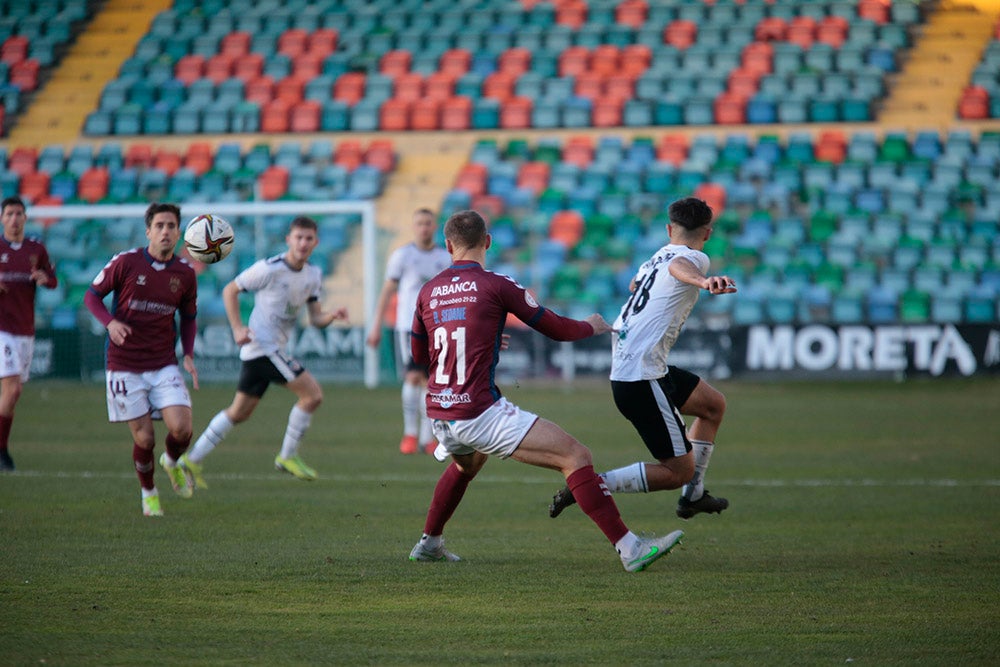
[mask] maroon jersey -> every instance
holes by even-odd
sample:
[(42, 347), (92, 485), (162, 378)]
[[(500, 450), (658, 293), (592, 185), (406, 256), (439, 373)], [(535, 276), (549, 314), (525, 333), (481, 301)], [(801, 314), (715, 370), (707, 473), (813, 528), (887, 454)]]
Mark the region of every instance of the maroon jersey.
[(499, 359), (501, 337), (508, 313), (512, 313), (528, 325), (556, 340), (577, 340), (591, 336), (594, 330), (589, 323), (562, 317), (540, 306), (526, 289), (507, 276), (486, 271), (477, 262), (464, 262), (453, 265), (425, 283), (418, 296), (411, 334), (413, 358), (416, 363), (429, 364), (429, 378), (426, 402), (428, 416), (435, 419), (470, 419), (479, 415), (502, 396), (494, 381), (495, 369)]
[(179, 311), (182, 318), (193, 319), (196, 315), (197, 287), (196, 274), (187, 261), (176, 256), (164, 264), (156, 260), (143, 247), (115, 255), (96, 277), (89, 290), (101, 299), (113, 291), (114, 295), (111, 311), (113, 318), (130, 326), (132, 331), (121, 347), (108, 340), (106, 369), (136, 372), (155, 370), (177, 363), (175, 313)]
[(54, 288), (57, 284), (57, 279), (46, 249), (42, 243), (31, 239), (25, 239), (19, 244), (12, 244), (0, 234), (0, 283), (5, 288), (0, 293), (0, 330), (17, 336), (32, 336), (35, 331), (35, 299), (37, 284), (30, 275), (35, 268), (45, 272), (48, 277), (45, 287)]

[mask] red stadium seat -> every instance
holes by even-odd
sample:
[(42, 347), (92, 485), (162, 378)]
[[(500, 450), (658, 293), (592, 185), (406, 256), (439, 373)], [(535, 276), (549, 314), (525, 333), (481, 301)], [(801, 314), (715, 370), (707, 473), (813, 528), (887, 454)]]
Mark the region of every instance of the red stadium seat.
[(245, 84), (261, 76), (263, 69), (264, 59), (262, 54), (256, 53), (250, 53), (238, 57), (233, 66), (233, 75), (237, 78), (241, 79)]
[(608, 97), (604, 97), (595, 101), (592, 113), (592, 123), (594, 127), (614, 127), (622, 125), (623, 100), (615, 99)]
[(292, 75), (304, 82), (311, 80), (317, 77), (322, 73), (324, 56), (313, 52), (305, 52), (292, 59)]
[(726, 190), (724, 186), (715, 183), (705, 182), (697, 186), (692, 195), (703, 200), (711, 207), (714, 215), (717, 216), (722, 213), (726, 205)]
[(958, 114), (960, 118), (968, 120), (984, 120), (989, 118), (990, 97), (988, 92), (985, 88), (978, 86), (968, 86), (963, 92), (959, 102), (958, 110)]
[(559, 76), (576, 76), (583, 72), (588, 70), (589, 66), (590, 53), (586, 48), (579, 46), (574, 46), (566, 49), (559, 55), (558, 64), (558, 70)]
[(324, 57), (336, 51), (338, 43), (338, 33), (335, 29), (327, 28), (323, 28), (310, 33), (308, 37), (307, 50), (310, 53), (323, 56)]
[(152, 167), (154, 159), (154, 152), (152, 144), (138, 142), (130, 145), (126, 150), (124, 157), (124, 165), (128, 167), (147, 168)]
[(410, 129), (410, 111), (413, 101), (408, 99), (400, 98), (391, 98), (382, 103), (379, 113), (379, 129), (387, 131), (398, 131)]
[(198, 79), (202, 78), (204, 74), (205, 60), (202, 56), (193, 54), (180, 57), (174, 66), (174, 77), (182, 82), (186, 85), (189, 85)]
[(293, 75), (284, 78), (277, 82), (275, 86), (274, 93), (275, 99), (287, 102), (289, 107), (297, 103), (303, 99), (304, 93), (304, 80)]
[(686, 160), (688, 155), (690, 144), (688, 137), (682, 134), (668, 134), (663, 136), (657, 146), (657, 159), (678, 166)]
[(519, 76), (530, 69), (532, 58), (531, 51), (522, 47), (509, 48), (501, 54), (498, 60), (498, 70), (511, 74), (515, 78)]
[(455, 83), (455, 75), (451, 73), (439, 72), (429, 75), (425, 81), (424, 91), (424, 95), (429, 98), (436, 100), (441, 101), (451, 98), (454, 93)]
[(406, 50), (390, 50), (383, 54), (379, 63), (379, 70), (381, 73), (391, 77), (396, 77), (410, 72), (412, 61), (412, 54)]
[(773, 46), (768, 42), (753, 42), (745, 47), (742, 53), (742, 69), (747, 72), (756, 75), (770, 74), (773, 70)]
[(758, 22), (754, 31), (754, 39), (759, 42), (768, 42), (785, 41), (788, 27), (785, 20), (779, 17), (767, 17)]
[(612, 76), (605, 81), (605, 96), (609, 99), (617, 100), (622, 103), (635, 97), (635, 83), (633, 78), (624, 75), (620, 76)]
[(247, 101), (255, 103), (262, 107), (270, 102), (274, 99), (274, 84), (273, 79), (269, 76), (261, 76), (247, 82), (245, 88), (244, 96)]
[(748, 96), (733, 92), (727, 91), (721, 94), (715, 99), (713, 104), (714, 122), (718, 124), (743, 124), (747, 121), (745, 112)]
[(860, 0), (857, 9), (858, 18), (870, 20), (879, 24), (884, 24), (889, 22), (890, 14), (890, 3), (883, 0)]
[(551, 166), (548, 162), (535, 161), (523, 163), (519, 170), (517, 180), (517, 186), (520, 188), (526, 188), (532, 191), (536, 197), (549, 185), (551, 170)]
[(364, 97), (366, 79), (364, 73), (356, 72), (348, 72), (339, 77), (334, 84), (334, 99), (346, 103), (350, 105), (354, 105)]
[(740, 95), (748, 99), (754, 95), (759, 89), (759, 81), (761, 73), (741, 67), (731, 71), (728, 80), (727, 91), (733, 93)]
[(805, 16), (799, 16), (792, 19), (789, 23), (786, 38), (788, 42), (799, 45), (803, 50), (807, 50), (811, 48), (816, 38), (817, 25), (815, 19)]
[(443, 102), (442, 109), (441, 128), (445, 130), (468, 130), (471, 124), (472, 100), (465, 96), (453, 96)]
[(531, 98), (525, 97), (513, 97), (502, 103), (500, 111), (500, 127), (510, 129), (523, 129), (531, 127), (531, 114), (533, 106), (533, 102)]
[(601, 76), (608, 77), (621, 72), (621, 52), (616, 46), (610, 45), (602, 45), (594, 49), (590, 55), (589, 70)]
[(846, 19), (842, 17), (827, 16), (817, 25), (816, 36), (816, 40), (820, 42), (839, 49), (847, 39), (849, 25)]
[(416, 101), (412, 106), (411, 115), (411, 128), (414, 130), (436, 130), (440, 128), (441, 110), (441, 99), (437, 98), (426, 97)]
[(32, 171), (21, 175), (19, 190), (19, 195), (23, 198), (33, 203), (38, 203), (40, 199), (49, 195), (51, 176), (45, 172)]
[(454, 188), (462, 190), (473, 197), (482, 194), (486, 191), (486, 184), (488, 176), (488, 169), (485, 164), (475, 163), (468, 163), (462, 167), (456, 179)]
[(314, 100), (303, 100), (296, 103), (291, 109), (289, 123), (289, 129), (293, 132), (317, 132), (320, 128), (320, 121), (322, 109), (322, 104)]
[(696, 23), (690, 20), (683, 19), (673, 21), (664, 28), (663, 35), (663, 39), (664, 43), (672, 45), (676, 48), (684, 50), (691, 46), (697, 40), (698, 27)]
[(237, 31), (228, 34), (223, 37), (220, 44), (219, 53), (225, 55), (236, 57), (247, 55), (250, 51), (251, 41), (252, 37), (250, 33), (241, 31)]
[(652, 51), (649, 46), (642, 44), (634, 44), (624, 47), (621, 51), (621, 69), (622, 73), (634, 79), (639, 77), (648, 69), (652, 59)]
[(605, 87), (605, 78), (601, 75), (590, 71), (581, 73), (575, 77), (574, 90), (574, 94), (578, 96), (594, 100), (604, 95)]
[(189, 146), (184, 159), (184, 166), (191, 170), (198, 175), (205, 174), (213, 165), (214, 159), (212, 145), (206, 142), (193, 142)]
[(0, 48), (0, 61), (12, 65), (27, 59), (29, 46), (29, 40), (26, 36), (20, 35), (13, 35), (5, 40)]
[(560, 3), (556, 5), (556, 23), (560, 25), (564, 25), (575, 30), (580, 28), (586, 21), (588, 16), (588, 9), (586, 3), (580, 0)]
[(81, 175), (78, 183), (77, 196), (81, 199), (89, 203), (95, 203), (105, 198), (108, 193), (110, 178), (109, 170), (104, 167), (93, 167), (84, 171)]
[(356, 140), (346, 140), (337, 144), (333, 154), (334, 163), (339, 165), (350, 171), (354, 171), (363, 161), (364, 152), (360, 141)]
[(594, 155), (594, 143), (591, 137), (583, 135), (576, 135), (569, 138), (563, 147), (562, 160), (567, 163), (574, 164), (580, 167), (587, 167), (592, 163)]
[(289, 113), (291, 104), (286, 100), (278, 98), (273, 100), (262, 107), (260, 120), (262, 124), (260, 128), (262, 132), (280, 133), (289, 131)]
[(32, 58), (14, 63), (10, 68), (9, 82), (18, 87), (23, 91), (28, 92), (34, 91), (38, 85), (38, 80), (40, 69), (40, 64), (38, 60)]
[(182, 165), (183, 161), (181, 154), (176, 151), (168, 149), (160, 149), (155, 152), (153, 163), (153, 167), (162, 171), (171, 177)]
[(204, 67), (205, 77), (217, 85), (229, 78), (233, 76), (234, 68), (237, 57), (232, 55), (224, 54), (218, 54), (208, 59)]
[(401, 100), (405, 100), (411, 103), (424, 96), (424, 77), (418, 73), (405, 73), (396, 77), (394, 83), (394, 97)]
[(396, 157), (392, 141), (387, 139), (377, 139), (370, 142), (367, 149), (364, 152), (364, 164), (374, 167), (383, 173), (387, 173), (395, 169), (396, 161)]
[(277, 200), (286, 194), (288, 189), (289, 174), (287, 169), (277, 166), (271, 166), (264, 170), (258, 178), (259, 191), (262, 198), (266, 200)]
[(458, 77), (467, 73), (471, 65), (472, 57), (470, 52), (465, 49), (454, 48), (448, 50), (443, 53), (439, 61), (439, 72), (453, 75)]
[(504, 214), (504, 200), (498, 195), (483, 194), (473, 198), (472, 203), (472, 209), (481, 213), (488, 222)]
[(308, 39), (308, 34), (305, 30), (297, 28), (291, 28), (282, 33), (278, 39), (277, 49), (279, 53), (286, 55), (293, 59), (306, 51)]
[(513, 92), (515, 80), (513, 76), (504, 72), (496, 71), (486, 76), (482, 86), (482, 92), (483, 96), (499, 100), (500, 102), (504, 102), (513, 96)]
[(648, 16), (648, 4), (643, 0), (625, 0), (616, 7), (615, 17), (616, 23), (637, 29), (642, 28), (646, 21)]
[(585, 225), (583, 217), (579, 212), (571, 210), (562, 210), (553, 214), (550, 221), (549, 230), (549, 238), (560, 243), (569, 249), (575, 247), (582, 239)]

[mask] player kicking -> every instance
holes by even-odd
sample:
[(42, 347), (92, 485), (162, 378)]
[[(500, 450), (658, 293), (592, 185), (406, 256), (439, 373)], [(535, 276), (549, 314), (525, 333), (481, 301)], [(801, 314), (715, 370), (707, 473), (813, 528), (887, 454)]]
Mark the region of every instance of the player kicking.
[[(271, 382), (282, 385), (295, 394), (298, 399), (290, 412), (280, 452), (274, 460), (275, 467), (300, 479), (309, 481), (317, 479), (317, 472), (305, 463), (299, 454), (300, 444), (324, 395), (315, 377), (285, 351), (302, 307), (307, 306), (310, 324), (323, 329), (338, 319), (347, 319), (347, 310), (323, 311), (320, 301), (322, 276), (319, 268), (308, 261), (319, 242), (316, 221), (302, 215), (292, 221), (286, 237), (287, 252), (257, 262), (235, 277), (222, 291), (223, 301), (235, 342), (240, 346), (241, 370), (235, 396), (230, 406), (215, 415), (188, 454), (181, 459), (181, 466), (190, 473), (199, 489), (208, 487), (203, 476), (203, 460), (236, 425), (249, 419)], [(247, 325), (243, 324), (239, 301), (240, 292), (254, 293), (254, 305)]]
[[(130, 250), (114, 256), (95, 278), (85, 296), (86, 308), (107, 328), (106, 385), (109, 422), (127, 422), (133, 439), (133, 461), (140, 481), (143, 514), (157, 517), (163, 514), (154, 480), (153, 454), (155, 435), (151, 413), (154, 409), (159, 411), (168, 430), (165, 453), (159, 459), (175, 491), (183, 498), (192, 497), (192, 481), (176, 463), (190, 443), (192, 432), (191, 399), (177, 364), (175, 314), (180, 313), (180, 332), (184, 368), (191, 374), (193, 387), (198, 390), (198, 378), (193, 358), (196, 330), (197, 282), (194, 270), (186, 261), (174, 254), (180, 235), (180, 208), (171, 204), (154, 203), (148, 207), (145, 215), (146, 235), (150, 242), (147, 248)], [(114, 312), (109, 312), (102, 299), (114, 291)]]
[[(658, 463), (637, 463), (600, 474), (610, 492), (634, 493), (683, 488), (675, 514), (686, 520), (698, 513), (720, 513), (728, 507), (727, 499), (712, 497), (704, 487), (704, 477), (714, 446), (714, 441), (725, 410), (725, 396), (695, 374), (667, 364), (667, 357), (702, 288), (714, 295), (736, 292), (735, 282), (727, 276), (706, 276), (710, 261), (702, 250), (712, 231), (712, 211), (702, 200), (690, 197), (670, 204), (667, 230), (671, 241), (641, 266), (631, 285), (632, 292), (615, 322), (611, 380), (613, 396), (619, 411), (631, 422)], [(567, 487), (556, 493), (548, 511), (553, 518), (575, 502)], [(696, 416), (688, 433), (677, 408), (681, 413)]]
[(590, 450), (555, 424), (522, 409), (504, 399), (493, 381), (502, 343), (502, 333), (508, 312), (554, 340), (571, 341), (609, 332), (611, 328), (599, 314), (581, 321), (562, 317), (540, 306), (528, 291), (509, 277), (485, 271), (483, 265), (491, 240), (482, 217), (476, 211), (461, 211), (451, 216), (445, 226), (446, 243), (453, 265), (426, 283), (419, 293), (412, 328), (412, 352), (415, 362), (429, 365), (427, 411), (432, 420), (435, 437), (453, 458), (436, 485), (422, 536), (410, 552), (410, 561), (456, 561), (461, 559), (444, 547), (443, 528), (457, 508), (469, 484), (491, 455), (559, 471), (564, 475), (575, 500), (614, 545), (627, 572), (641, 570), (670, 551), (682, 538), (681, 530), (657, 539), (640, 538), (626, 527), (610, 494), (593, 468)]
[(45, 246), (37, 240), (25, 238), (25, 224), (27, 219), (24, 202), (19, 197), (9, 197), (0, 202), (0, 218), (4, 231), (0, 239), (0, 471), (14, 472), (15, 464), (9, 453), (9, 437), (14, 417), (14, 412), (25, 382), (29, 379), (34, 347), (35, 321), (35, 297), (38, 286), (52, 289), (57, 287), (57, 278)]

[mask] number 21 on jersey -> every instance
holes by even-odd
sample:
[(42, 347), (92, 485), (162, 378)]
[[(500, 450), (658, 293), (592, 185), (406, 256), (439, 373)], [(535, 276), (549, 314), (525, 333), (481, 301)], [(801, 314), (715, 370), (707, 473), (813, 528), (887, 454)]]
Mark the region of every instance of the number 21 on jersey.
[[(446, 327), (439, 327), (434, 330), (434, 348), (439, 351), (438, 359), (435, 377), (435, 382), (440, 385), (451, 385), (450, 375), (445, 370), (449, 363), (449, 336)], [(456, 383), (461, 385), (466, 383), (466, 342), (465, 337), (466, 327), (457, 327), (450, 335), (451, 340), (455, 343), (454, 347), (455, 359), (454, 367), (456, 376)]]

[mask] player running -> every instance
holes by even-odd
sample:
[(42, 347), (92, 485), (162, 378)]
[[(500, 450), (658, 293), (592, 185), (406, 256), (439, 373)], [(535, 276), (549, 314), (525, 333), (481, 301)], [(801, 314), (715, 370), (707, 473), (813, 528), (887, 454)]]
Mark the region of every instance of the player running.
[(444, 548), (443, 527), (457, 508), (469, 484), (491, 455), (562, 472), (576, 501), (614, 545), (627, 572), (641, 570), (670, 551), (684, 534), (679, 530), (657, 539), (640, 538), (626, 527), (610, 494), (594, 470), (589, 449), (556, 425), (505, 400), (493, 380), (502, 342), (502, 333), (508, 312), (554, 340), (569, 341), (607, 333), (612, 329), (597, 313), (582, 321), (562, 317), (540, 306), (526, 289), (509, 277), (486, 271), (483, 266), (491, 240), (484, 220), (476, 211), (461, 211), (451, 216), (445, 226), (446, 243), (453, 265), (426, 283), (419, 293), (412, 329), (412, 352), (415, 362), (429, 365), (427, 408), (438, 441), (454, 459), (438, 480), (425, 522), (423, 534), (410, 553), (410, 561), (456, 561), (460, 558)]
[[(287, 252), (257, 262), (235, 277), (222, 291), (223, 301), (235, 342), (240, 346), (241, 370), (236, 393), (230, 406), (215, 415), (188, 454), (181, 459), (181, 465), (194, 479), (199, 488), (207, 488), (203, 475), (203, 460), (234, 427), (250, 418), (270, 384), (275, 383), (287, 387), (298, 399), (290, 412), (280, 451), (274, 460), (275, 467), (302, 480), (311, 481), (317, 478), (317, 472), (305, 463), (299, 454), (300, 443), (323, 399), (323, 392), (315, 377), (285, 350), (303, 305), (308, 309), (310, 324), (323, 329), (335, 321), (347, 318), (347, 310), (324, 311), (320, 302), (322, 279), (321, 269), (308, 261), (319, 242), (317, 222), (301, 215), (292, 221), (286, 237)], [(254, 305), (247, 325), (243, 324), (239, 301), (240, 292), (254, 292)]]

